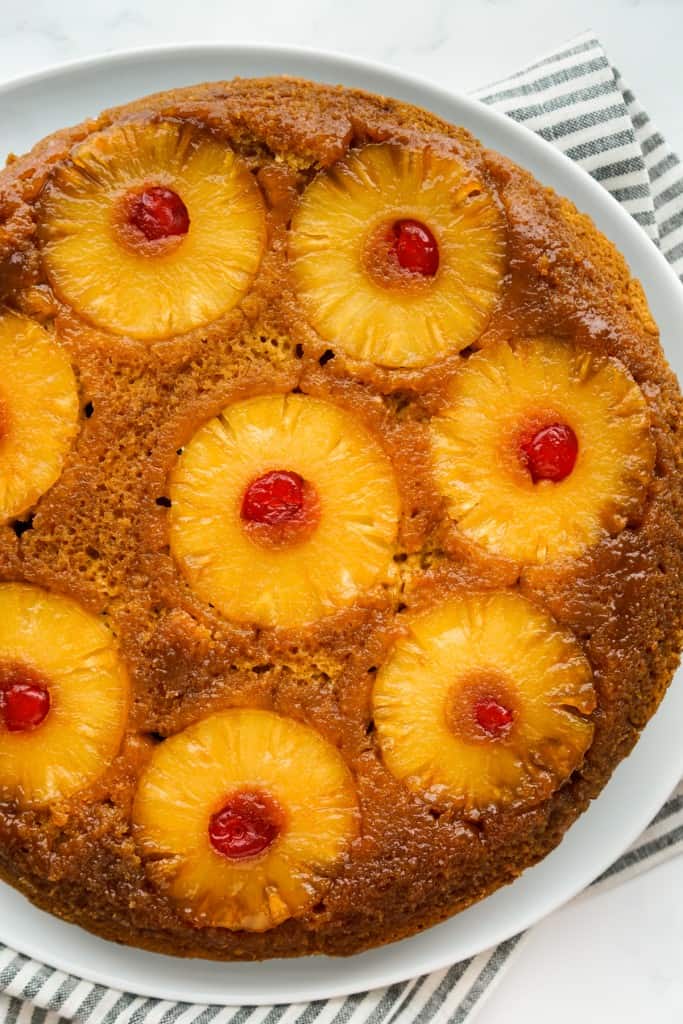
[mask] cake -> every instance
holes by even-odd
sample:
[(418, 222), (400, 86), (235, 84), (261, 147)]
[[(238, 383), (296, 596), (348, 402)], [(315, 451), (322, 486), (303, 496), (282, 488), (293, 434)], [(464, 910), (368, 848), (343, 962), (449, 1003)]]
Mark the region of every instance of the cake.
[(482, 899), (544, 857), (601, 790), (656, 709), (678, 664), (683, 609), (680, 396), (641, 287), (611, 243), (574, 206), (465, 132), (424, 111), (381, 96), (287, 78), (210, 83), (148, 97), (51, 136), (23, 157), (10, 157), (0, 184), (0, 876), (41, 908), (112, 940), (164, 953), (223, 960), (352, 953), (416, 933)]

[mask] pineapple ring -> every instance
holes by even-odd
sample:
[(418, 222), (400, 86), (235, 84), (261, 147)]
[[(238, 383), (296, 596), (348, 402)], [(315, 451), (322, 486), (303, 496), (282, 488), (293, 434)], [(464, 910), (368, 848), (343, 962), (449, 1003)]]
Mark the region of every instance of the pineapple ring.
[[(377, 441), (355, 419), (333, 404), (302, 394), (255, 397), (230, 406), (200, 429), (186, 447), (170, 479), (170, 535), (172, 551), (190, 585), (202, 599), (213, 604), (228, 618), (265, 626), (293, 627), (311, 622), (353, 601), (361, 591), (391, 578), (399, 512), (399, 498), (392, 467)], [(239, 514), (243, 496), (251, 482), (272, 470), (291, 470), (315, 487), (320, 507), (319, 520), (311, 535), (297, 544), (270, 549), (252, 540)]]
[[(373, 694), (373, 710), (379, 743), (387, 769), (410, 789), (426, 797), (431, 803), (470, 811), (503, 804), (531, 805), (549, 797), (580, 765), (593, 737), (593, 724), (580, 716), (590, 714), (597, 705), (590, 666), (577, 641), (547, 614), (514, 591), (464, 595), (410, 621), (408, 635), (399, 641), (378, 675)], [(485, 697), (488, 679), (494, 679), (492, 696), (497, 697), (501, 688), (494, 680), (501, 679), (514, 712), (512, 725), (501, 739), (475, 738), (471, 728), (456, 726), (471, 689)]]
[[(601, 358), (551, 338), (538, 338), (514, 344), (500, 343), (473, 354), (453, 381), (448, 409), (432, 422), (432, 442), (436, 482), (449, 503), (449, 513), (465, 536), (495, 554), (506, 556), (524, 565), (577, 556), (607, 533), (615, 536), (641, 507), (653, 470), (654, 452), (648, 409), (644, 396), (624, 366), (613, 358)], [(541, 416), (547, 422), (560, 421), (571, 427), (578, 440), (578, 456), (572, 472), (558, 483), (547, 480), (534, 483), (513, 449), (520, 434), (520, 426)]]
[[(498, 297), (505, 271), (505, 221), (490, 192), (454, 157), (387, 144), (366, 146), (317, 177), (306, 190), (292, 222), (289, 250), (296, 289), (310, 321), (323, 338), (355, 357), (390, 367), (421, 367), (452, 351), (460, 351), (476, 340), (485, 328)], [(415, 219), (425, 224), (438, 241), (439, 267), (433, 278), (403, 288), (382, 286), (365, 267), (364, 248), (382, 225), (404, 219)]]
[(76, 381), (70, 364), (65, 354), (43, 328), (31, 320), (5, 311), (0, 316), (0, 364), (3, 370), (0, 385), (0, 523), (26, 512), (58, 479), (69, 447), (77, 431), (79, 403)]
[[(70, 161), (57, 168), (45, 194), (40, 232), (47, 275), (56, 293), (98, 327), (143, 340), (166, 338), (209, 323), (234, 307), (246, 293), (258, 268), (265, 245), (265, 212), (259, 189), (243, 162), (227, 147), (187, 125), (127, 123), (93, 134), (74, 150)], [(150, 186), (165, 187), (179, 194), (189, 213), (190, 229), (177, 246), (154, 255), (135, 251), (123, 244), (115, 223), (124, 196)]]
[(34, 730), (13, 733), (4, 727), (0, 715), (0, 794), (3, 799), (15, 799), (21, 806), (39, 806), (70, 796), (101, 776), (117, 753), (123, 737), (129, 706), (129, 679), (118, 657), (111, 632), (102, 621), (71, 600), (26, 584), (0, 583), (0, 664), (23, 666), (48, 682), (50, 709), (43, 722)]
[[(172, 897), (199, 925), (258, 931), (265, 931), (289, 917), (303, 914), (318, 898), (327, 874), (341, 859), (359, 830), (359, 814), (354, 784), (349, 770), (336, 748), (308, 726), (265, 710), (234, 709), (209, 716), (157, 746), (141, 778), (132, 813), (142, 854), (152, 858), (152, 872), (160, 857), (167, 860), (160, 874)], [(255, 790), (268, 794), (284, 812), (284, 827), (264, 852), (238, 861), (215, 852), (208, 835), (211, 818), (232, 794)], [(175, 870), (168, 871), (169, 859)]]

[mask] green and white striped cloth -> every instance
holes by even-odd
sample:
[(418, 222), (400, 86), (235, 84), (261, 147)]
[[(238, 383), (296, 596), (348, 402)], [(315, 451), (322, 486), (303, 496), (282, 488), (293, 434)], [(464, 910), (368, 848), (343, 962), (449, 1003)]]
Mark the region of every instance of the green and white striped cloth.
[[(683, 168), (609, 61), (599, 41), (587, 34), (506, 80), (482, 90), (477, 97), (527, 125), (585, 167), (625, 207), (662, 251), (683, 281)], [(519, 944), (519, 935), (494, 948), (439, 972), (387, 988), (343, 998), (306, 1004), (265, 1007), (221, 1007), (159, 1001), (105, 988), (55, 970), (0, 946), (0, 1019), (6, 1024), (62, 1024), (63, 1020), (87, 1024), (391, 1024), (461, 1024), (469, 1020)], [(683, 851), (683, 783), (634, 845), (586, 891), (592, 893), (617, 884)]]

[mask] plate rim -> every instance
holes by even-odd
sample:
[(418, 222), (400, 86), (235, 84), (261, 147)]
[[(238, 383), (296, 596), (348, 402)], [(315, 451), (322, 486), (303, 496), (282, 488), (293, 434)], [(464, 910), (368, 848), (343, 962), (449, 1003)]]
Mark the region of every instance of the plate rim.
[[(229, 59), (250, 57), (257, 61), (323, 65), (332, 76), (342, 69), (344, 83), (353, 88), (349, 80), (367, 75), (386, 81), (398, 94), (407, 89), (425, 98), (412, 102), (429, 109), (429, 98), (437, 99), (437, 105), (455, 105), (463, 112), (471, 113), (476, 120), (488, 121), (497, 135), (523, 141), (523, 147), (550, 167), (550, 178), (569, 176), (580, 192), (585, 192), (605, 211), (598, 229), (613, 241), (611, 229), (626, 236), (627, 242), (667, 288), (675, 284), (671, 299), (683, 317), (683, 290), (673, 268), (622, 206), (582, 168), (527, 127), (471, 97), (380, 62), (315, 48), (247, 42), (225, 43), (196, 41), (187, 43), (126, 48), (58, 63), (0, 82), (0, 104), (15, 92), (82, 72), (105, 73), (113, 67), (158, 59), (176, 62), (211, 54)], [(566, 903), (598, 876), (632, 843), (649, 823), (683, 773), (683, 750), (681, 746), (680, 761), (670, 779), (667, 772), (649, 792), (649, 799), (638, 802), (640, 812), (620, 834), (619, 842), (594, 861), (590, 871), (565, 890), (560, 898), (536, 899), (532, 907), (516, 917), (514, 926), (504, 925), (497, 934), (494, 929), (488, 946), (503, 942)], [(431, 955), (428, 966), (421, 962), (412, 972), (404, 966), (385, 966), (369, 987), (365, 981), (360, 985), (349, 979), (331, 983), (322, 991), (302, 984), (287, 991), (281, 999), (271, 992), (260, 993), (257, 970), (253, 970), (253, 992), (247, 1000), (232, 1001), (228, 992), (222, 1000), (212, 991), (205, 1000), (197, 992), (188, 997), (194, 1002), (207, 1002), (227, 1006), (301, 1002), (339, 997), (408, 980), (428, 971), (441, 970), (466, 957), (475, 955), (485, 947), (480, 946), (465, 954), (451, 955), (446, 945), (440, 956)], [(104, 969), (81, 969), (65, 954), (47, 952), (37, 943), (16, 942), (5, 936), (4, 941), (19, 952), (86, 981), (155, 998), (187, 1001), (188, 993), (167, 983), (160, 987), (153, 982), (128, 988), (115, 973)], [(259, 964), (208, 962), (223, 967), (267, 968), (268, 964), (316, 963), (320, 958), (308, 956), (291, 961), (264, 961)], [(368, 957), (374, 950), (348, 958), (328, 958), (342, 969), (348, 963), (352, 975), (354, 959)], [(196, 962), (148, 952), (145, 956), (159, 957), (174, 966)], [(587, 811), (568, 829), (567, 837), (585, 820)], [(539, 865), (524, 872), (521, 879), (547, 862), (547, 857)], [(609, 782), (592, 804), (599, 802), (609, 787)], [(435, 927), (444, 928), (460, 914)], [(2, 921), (5, 915), (0, 915), (0, 941), (2, 937)], [(401, 942), (408, 943), (420, 937), (413, 936)], [(611, 778), (616, 776), (623, 765), (622, 761)], [(106, 942), (113, 948), (131, 949)], [(666, 696), (656, 714), (661, 715)], [(392, 944), (378, 949), (392, 951)], [(263, 73), (254, 73), (252, 77), (265, 77)], [(634, 750), (643, 743), (642, 734)], [(63, 924), (59, 919), (46, 915), (53, 921)], [(5, 889), (4, 884), (0, 891), (0, 903)], [(613, 242), (621, 252), (624, 245)], [(303, 67), (300, 76), (308, 77)], [(495, 148), (506, 150), (498, 143)], [(19, 895), (8, 887), (13, 896)]]

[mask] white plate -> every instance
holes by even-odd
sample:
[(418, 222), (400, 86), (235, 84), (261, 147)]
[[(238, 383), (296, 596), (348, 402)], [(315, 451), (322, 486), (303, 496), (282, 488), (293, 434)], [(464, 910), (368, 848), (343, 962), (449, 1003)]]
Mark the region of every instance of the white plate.
[[(11, 888), (0, 885), (0, 938), (25, 954), (89, 980), (147, 996), (230, 1005), (294, 1002), (338, 996), (393, 983), (451, 965), (519, 932), (565, 902), (609, 866), (649, 822), (683, 774), (683, 679), (680, 673), (632, 755), (619, 768), (597, 801), (570, 830), (559, 848), (514, 883), (449, 921), (399, 943), (345, 959), (319, 957), (251, 964), (223, 964), (175, 959), (123, 947), (96, 938), (37, 910)], [(670, 362), (682, 377), (683, 349), (679, 343), (683, 314), (683, 290), (669, 266), (636, 224), (608, 194), (584, 172), (528, 130), (473, 101), (380, 66), (343, 57), (291, 49), (256, 46), (197, 45), (130, 52), (67, 65), (0, 86), (0, 146), (20, 154), (47, 133), (97, 113), (103, 108), (158, 90), (210, 80), (283, 73), (368, 89), (426, 107), (452, 122), (466, 126), (486, 144), (505, 153), (583, 209), (626, 256), (634, 274), (643, 281)]]

